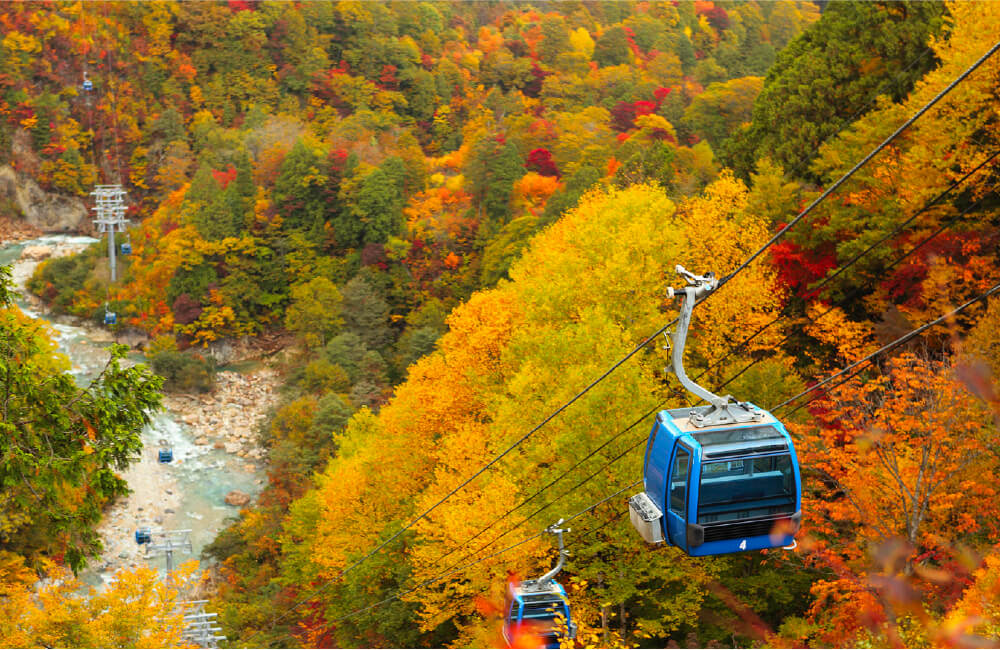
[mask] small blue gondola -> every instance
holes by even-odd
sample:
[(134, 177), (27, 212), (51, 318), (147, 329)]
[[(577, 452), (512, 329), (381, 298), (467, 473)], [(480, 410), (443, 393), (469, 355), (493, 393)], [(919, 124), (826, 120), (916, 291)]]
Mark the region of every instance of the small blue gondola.
[(683, 366), (684, 343), (695, 301), (718, 286), (713, 275), (694, 276), (678, 265), (677, 270), (692, 284), (683, 290), (684, 301), (673, 338), (671, 368), (685, 388), (710, 403), (706, 406), (659, 411), (647, 444), (643, 469), (644, 491), (629, 499), (630, 521), (648, 543), (668, 543), (695, 557), (791, 546), (801, 520), (801, 478), (793, 443), (784, 425), (771, 414), (747, 402), (731, 402), (731, 396), (719, 397), (687, 378)]
[(125, 242), (120, 245), (120, 250), (122, 255), (126, 256), (132, 254), (132, 248), (130, 242)]
[(115, 312), (106, 310), (104, 317), (104, 325), (112, 325), (117, 324), (117, 316)]
[(135, 531), (135, 540), (138, 545), (147, 544), (151, 543), (151, 530), (148, 528), (140, 528)]
[(88, 92), (93, 91), (94, 87), (92, 82), (89, 78), (86, 72), (84, 72), (83, 75), (82, 89)]
[(519, 644), (530, 638), (538, 639), (544, 648), (560, 648), (562, 637), (571, 640), (576, 638), (576, 625), (572, 620), (569, 602), (564, 588), (552, 578), (561, 571), (568, 553), (563, 544), (562, 533), (569, 530), (558, 529), (558, 523), (546, 529), (558, 537), (560, 549), (559, 560), (556, 567), (537, 580), (527, 580), (517, 584), (509, 583), (504, 619), (503, 635), (509, 646), (524, 647)]
[(171, 463), (173, 460), (173, 453), (172, 449), (168, 448), (160, 448), (158, 454), (158, 461), (163, 464), (167, 463)]

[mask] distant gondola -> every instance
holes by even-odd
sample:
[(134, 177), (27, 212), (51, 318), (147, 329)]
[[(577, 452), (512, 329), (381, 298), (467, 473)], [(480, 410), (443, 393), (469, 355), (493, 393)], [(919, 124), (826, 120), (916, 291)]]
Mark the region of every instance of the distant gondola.
[[(510, 647), (522, 647), (526, 640), (537, 639), (544, 648), (559, 648), (561, 638), (576, 639), (576, 626), (572, 620), (569, 602), (564, 588), (553, 579), (562, 569), (568, 553), (563, 544), (562, 532), (568, 532), (557, 527), (561, 521), (546, 530), (558, 537), (560, 550), (557, 566), (537, 580), (527, 580), (517, 584), (509, 584), (504, 618), (503, 635)], [(560, 625), (560, 621), (565, 625), (565, 629)]]
[(151, 544), (151, 530), (148, 528), (140, 528), (135, 531), (135, 540), (138, 545), (147, 544)]

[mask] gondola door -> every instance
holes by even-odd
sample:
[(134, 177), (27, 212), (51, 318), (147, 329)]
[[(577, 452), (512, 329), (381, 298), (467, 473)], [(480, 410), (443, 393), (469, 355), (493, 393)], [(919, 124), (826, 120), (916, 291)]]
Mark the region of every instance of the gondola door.
[(692, 452), (687, 446), (677, 443), (667, 478), (667, 484), (668, 506), (666, 516), (666, 533), (671, 543), (687, 551), (687, 539), (686, 528), (689, 503), (690, 471), (691, 467)]

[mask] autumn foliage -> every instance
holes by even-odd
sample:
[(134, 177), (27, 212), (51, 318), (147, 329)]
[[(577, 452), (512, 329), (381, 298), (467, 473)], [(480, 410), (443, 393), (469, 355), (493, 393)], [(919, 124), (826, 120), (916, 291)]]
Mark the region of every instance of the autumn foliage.
[[(510, 572), (534, 577), (552, 566), (553, 546), (543, 537), (496, 556), (496, 552), (638, 480), (650, 411), (689, 403), (663, 371), (668, 354), (653, 343), (449, 499), (451, 490), (528, 432), (675, 314), (664, 288), (677, 285), (676, 265), (725, 277), (984, 52), (984, 34), (1000, 33), (1000, 10), (992, 3), (829, 3), (821, 14), (812, 2), (542, 3), (262, 3), (233, 0), (226, 3), (8, 3), (0, 7), (0, 161), (57, 193), (83, 196), (95, 182), (122, 180), (130, 190), (132, 254), (111, 287), (101, 247), (42, 265), (28, 287), (59, 310), (94, 319), (108, 300), (125, 326), (150, 334), (149, 354), (181, 355), (243, 337), (282, 338), (283, 399), (259, 433), (269, 452), (269, 481), (258, 501), (207, 548), (218, 562), (213, 606), (234, 645), (493, 647), (498, 644), (498, 610)], [(648, 547), (633, 534), (616, 499), (580, 516), (567, 540), (573, 554), (563, 576), (583, 646), (972, 646), (994, 642), (1000, 625), (996, 471), (1000, 313), (995, 298), (954, 321), (778, 414), (791, 427), (802, 465), (804, 522), (797, 550), (692, 560), (674, 548)], [(1000, 240), (991, 185), (1000, 58), (992, 58), (694, 313), (687, 371), (705, 385), (768, 408), (996, 284)], [(61, 583), (30, 588), (34, 574), (10, 558), (1, 567), (11, 645), (172, 645), (169, 624), (142, 630), (132, 616), (170, 598), (139, 571), (106, 592), (75, 601)], [(355, 569), (354, 564), (424, 510), (435, 510)], [(77, 637), (51, 632), (63, 615), (79, 623)], [(111, 631), (104, 612), (119, 612), (128, 625)], [(441, 576), (452, 563), (484, 561)], [(982, 164), (961, 188), (948, 188)]]

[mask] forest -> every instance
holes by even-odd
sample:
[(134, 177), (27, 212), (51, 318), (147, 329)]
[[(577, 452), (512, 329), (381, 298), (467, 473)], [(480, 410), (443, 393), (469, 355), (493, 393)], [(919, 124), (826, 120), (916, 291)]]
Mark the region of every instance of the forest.
[[(566, 518), (568, 558), (560, 578), (580, 631), (562, 647), (995, 647), (1000, 640), (1000, 391), (1000, 202), (995, 191), (1000, 140), (999, 4), (985, 2), (659, 1), (155, 2), (33, 2), (0, 4), (0, 165), (51, 193), (88, 201), (95, 184), (119, 183), (129, 191), (129, 253), (111, 282), (106, 241), (39, 264), (26, 287), (54, 311), (100, 327), (110, 309), (149, 363), (125, 363), (129, 347), (117, 343), (97, 380), (78, 387), (50, 329), (15, 305), (9, 271), (0, 276), (0, 457), (0, 645), (11, 647), (186, 647), (175, 605), (188, 585), (201, 581), (231, 647), (502, 647), (508, 585), (549, 571), (559, 548), (540, 530)], [(695, 308), (684, 364), (699, 384), (773, 412), (788, 428), (801, 468), (801, 523), (795, 547), (701, 557), (644, 542), (629, 522), (627, 498), (637, 491), (655, 413), (698, 404), (676, 381), (662, 333), (679, 311), (666, 288), (684, 286), (676, 266), (723, 279), (720, 295)], [(215, 351), (237, 339), (265, 347), (281, 379), (279, 400), (255, 434), (267, 452), (266, 485), (204, 550), (199, 572), (186, 565), (168, 583), (149, 568), (123, 572), (107, 589), (85, 589), (75, 577), (101, 549), (101, 513), (130, 489), (121, 475), (142, 447), (140, 435), (166, 394), (210, 394), (215, 388)], [(21, 219), (14, 202), (0, 196), (0, 216)]]

